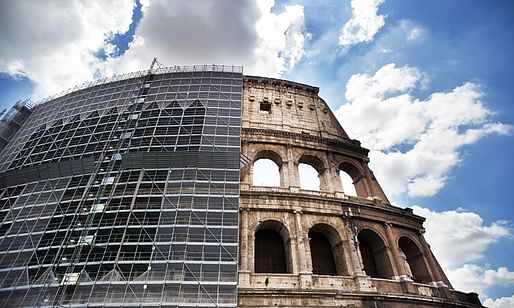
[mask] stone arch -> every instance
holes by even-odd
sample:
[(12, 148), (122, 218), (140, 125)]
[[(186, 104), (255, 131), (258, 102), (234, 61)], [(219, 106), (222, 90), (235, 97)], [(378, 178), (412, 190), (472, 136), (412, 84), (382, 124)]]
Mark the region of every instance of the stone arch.
[[(298, 172), (299, 182), (302, 189), (307, 187), (306, 182), (315, 180), (319, 181), (319, 190), (327, 190), (322, 188), (327, 188), (327, 184), (325, 178), (325, 173), (326, 167), (324, 162), (318, 157), (314, 155), (308, 154), (303, 154), (297, 161)], [(302, 183), (302, 176), (300, 173), (300, 167), (301, 163), (307, 165), (313, 168), (317, 173), (317, 179), (310, 179), (305, 176)]]
[[(282, 186), (283, 179), (282, 178), (282, 170), (283, 160), (280, 154), (273, 150), (268, 149), (264, 149), (257, 152), (254, 156), (252, 162), (252, 185), (257, 186)], [(262, 184), (257, 177), (262, 177), (263, 173), (270, 177), (270, 179), (266, 184)], [(264, 161), (273, 162), (277, 168), (275, 169)], [(264, 164), (259, 164), (259, 162), (264, 162)]]
[(317, 223), (311, 227), (308, 234), (310, 247), (312, 268), (313, 274), (334, 275), (347, 275), (348, 272), (344, 256), (343, 243), (340, 234), (335, 228), (328, 224), (324, 223)]
[(359, 249), (363, 265), (363, 268), (367, 275), (376, 278), (380, 278), (391, 279), (394, 275), (393, 270), (385, 242), (378, 233), (369, 229), (362, 229), (358, 234)]
[(254, 271), (257, 273), (292, 273), (292, 266), (290, 234), (285, 225), (278, 221), (274, 220), (268, 220), (259, 224), (256, 229), (254, 235)]
[[(343, 172), (351, 178), (353, 187), (357, 196), (361, 197), (365, 197), (369, 196), (367, 186), (366, 179), (364, 175), (364, 171), (357, 166), (353, 163), (348, 161), (342, 161), (338, 166), (339, 172)], [(344, 185), (344, 182), (340, 173), (341, 182)], [(343, 192), (345, 191), (345, 187), (343, 186)]]
[(255, 153), (255, 154), (253, 158), (254, 163), (256, 160), (264, 158), (269, 159), (275, 162), (278, 166), (282, 166), (283, 160), (282, 155), (281, 157), (280, 153), (275, 150), (269, 149), (262, 149)]
[(403, 235), (398, 241), (398, 247), (399, 247), (406, 273), (416, 282), (423, 283), (428, 283), (432, 281), (428, 268), (426, 264), (424, 256), (422, 252), (416, 242), (409, 237)]
[(318, 157), (314, 155), (308, 154), (302, 154), (298, 160), (298, 163), (305, 163), (310, 165), (314, 167), (318, 173), (322, 173), (325, 169), (326, 168), (324, 163), (323, 160)]

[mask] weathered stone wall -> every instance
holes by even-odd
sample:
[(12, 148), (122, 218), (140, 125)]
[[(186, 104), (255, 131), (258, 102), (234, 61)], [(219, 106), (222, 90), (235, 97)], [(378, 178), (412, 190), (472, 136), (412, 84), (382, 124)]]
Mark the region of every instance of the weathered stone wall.
[[(414, 215), (410, 209), (402, 209), (391, 205), (368, 166), (367, 150), (361, 147), (358, 141), (349, 139), (325, 103), (317, 94), (318, 88), (286, 81), (259, 77), (246, 77), (244, 85), (242, 151), (250, 163), (241, 169), (240, 244), (238, 302), (239, 307), (433, 307), (480, 307), (476, 294), (466, 294), (454, 290), (435, 259), (423, 237), (423, 218)], [(287, 273), (255, 273), (255, 234), (262, 229), (274, 230), (283, 239)], [(322, 234), (331, 244), (337, 275), (322, 275), (314, 273), (309, 238), (310, 231)], [(252, 183), (253, 163), (261, 158), (271, 159), (279, 167), (280, 185), (276, 187), (257, 186)], [(298, 167), (299, 163), (306, 163), (315, 168), (319, 175), (321, 189), (317, 191), (305, 190), (300, 187)], [(366, 273), (360, 246), (359, 239), (370, 246), (376, 266), (385, 278), (372, 277)], [(345, 195), (339, 173), (340, 169), (350, 174), (358, 196)]]

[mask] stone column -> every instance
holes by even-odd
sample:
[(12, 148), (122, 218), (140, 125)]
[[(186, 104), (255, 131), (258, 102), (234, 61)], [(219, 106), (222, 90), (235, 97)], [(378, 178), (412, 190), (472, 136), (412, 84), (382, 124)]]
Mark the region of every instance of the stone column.
[(339, 168), (335, 163), (334, 154), (332, 153), (327, 153), (330, 171), (330, 177), (331, 179), (333, 192), (334, 192), (336, 197), (340, 197), (340, 198), (344, 197), (343, 185), (342, 184), (341, 179), (339, 175)]
[(245, 209), (241, 208), (240, 213), (241, 217), (240, 218), (241, 223), (240, 236), (240, 258), (239, 281), (240, 285), (249, 285), (250, 281), (250, 274), (251, 272), (249, 266), (249, 262), (250, 254), (248, 242), (249, 233), (248, 226), (248, 221), (249, 209)]
[(364, 181), (364, 185), (367, 192), (366, 196), (377, 197), (378, 197), (373, 179), (372, 173), (368, 165), (369, 159), (365, 159), (367, 160), (364, 160), (362, 166), (364, 170), (363, 178), (360, 178), (359, 181)]
[(388, 243), (388, 248), (389, 246), (393, 257), (393, 262), (391, 262), (393, 267), (393, 271), (395, 274), (394, 280), (400, 280), (409, 279), (404, 267), (403, 260), (404, 260), (401, 255), (394, 235), (392, 229), (392, 223), (384, 223), (385, 232)]
[(366, 276), (366, 274), (363, 267), (362, 260), (359, 249), (359, 244), (357, 238), (357, 234), (354, 234), (354, 230), (352, 230), (352, 226), (347, 216), (343, 215), (342, 219), (347, 231), (347, 236), (346, 234), (347, 240), (345, 252), (346, 250), (348, 253), (349, 259), (347, 263), (348, 265), (348, 271), (350, 275)]
[(287, 149), (287, 163), (288, 173), (289, 177), (285, 180), (287, 180), (289, 185), (287, 187), (293, 192), (298, 192), (300, 188), (299, 176), (298, 174), (297, 167), (295, 164), (294, 156), (292, 146), (288, 144)]
[(357, 253), (355, 249), (355, 245), (352, 244), (353, 241), (350, 239), (346, 239), (341, 241), (340, 245), (342, 246), (341, 252), (343, 256), (345, 265), (345, 269), (348, 275), (354, 275), (357, 273), (361, 272), (360, 269), (356, 268), (355, 264), (358, 264), (357, 257)]
[(294, 212), (293, 210), (295, 222), (296, 236), (295, 236), (297, 244), (296, 246), (297, 248), (298, 264), (299, 272), (300, 288), (310, 288), (312, 285), (312, 271), (308, 268), (306, 252), (306, 244), (304, 240), (304, 236), (302, 224), (302, 212), (295, 210)]
[(306, 272), (308, 271), (307, 267), (305, 250), (305, 246), (303, 238), (302, 222), (300, 221), (302, 220), (301, 215), (302, 215), (301, 211), (295, 211), (297, 210), (293, 211), (294, 215), (296, 232), (296, 238), (298, 250), (298, 258), (299, 272), (301, 273)]
[[(327, 152), (325, 162), (326, 160), (327, 164), (326, 168), (323, 173), (325, 187), (325, 189), (321, 191), (332, 193), (343, 190), (340, 187), (338, 190), (337, 183), (339, 179), (337, 175), (336, 168), (334, 165), (333, 156), (331, 153)], [(341, 187), (341, 185), (338, 186)]]
[[(286, 159), (281, 162), (281, 165), (279, 169), (280, 175), (280, 187), (283, 188), (289, 188), (291, 181), (290, 183), (291, 175), (290, 167), (289, 165), (290, 161), (287, 154), (287, 149), (286, 152)], [(284, 158), (283, 151), (281, 157)]]

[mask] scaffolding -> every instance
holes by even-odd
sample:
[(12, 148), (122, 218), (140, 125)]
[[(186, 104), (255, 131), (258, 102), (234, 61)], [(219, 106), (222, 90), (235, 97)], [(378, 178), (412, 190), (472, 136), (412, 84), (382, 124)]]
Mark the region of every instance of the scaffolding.
[(5, 113), (5, 108), (2, 114), (0, 121), (0, 153), (18, 131), (30, 115), (32, 112), (33, 106), (29, 98), (28, 100), (19, 101), (14, 104), (7, 113)]
[(241, 100), (242, 94), (242, 72), (235, 67), (205, 66), (165, 68), (156, 61), (149, 70), (127, 76), (131, 78), (96, 84), (49, 101), (37, 109), (38, 115), (23, 125), (32, 134), (6, 162), (7, 170), (0, 177), (0, 305), (50, 307), (236, 307), (238, 234)]
[(63, 96), (70, 93), (96, 86), (134, 78), (140, 78), (145, 76), (148, 74), (162, 74), (200, 72), (220, 72), (242, 74), (243, 72), (243, 67), (234, 65), (230, 66), (224, 65), (218, 65), (214, 64), (210, 65), (199, 65), (181, 66), (177, 65), (173, 66), (165, 66), (155, 58), (153, 59), (150, 69), (137, 71), (124, 74), (115, 75), (91, 81), (87, 81), (42, 99), (38, 101), (35, 105), (39, 105)]

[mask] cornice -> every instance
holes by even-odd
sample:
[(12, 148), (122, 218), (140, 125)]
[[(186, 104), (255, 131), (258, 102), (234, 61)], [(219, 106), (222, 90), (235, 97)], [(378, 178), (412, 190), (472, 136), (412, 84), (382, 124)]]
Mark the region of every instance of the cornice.
[(245, 134), (256, 135), (256, 134), (272, 136), (283, 138), (298, 139), (305, 141), (310, 141), (325, 144), (330, 146), (334, 146), (340, 148), (360, 154), (367, 157), (369, 150), (360, 146), (360, 142), (356, 140), (343, 141), (335, 139), (316, 136), (310, 135), (270, 129), (248, 128), (242, 128), (242, 132)]
[(319, 88), (317, 87), (304, 84), (292, 81), (286, 80), (267, 77), (256, 76), (244, 75), (243, 78), (245, 82), (262, 83), (267, 83), (273, 85), (281, 85), (289, 87), (303, 90), (314, 94), (318, 94), (319, 92)]

